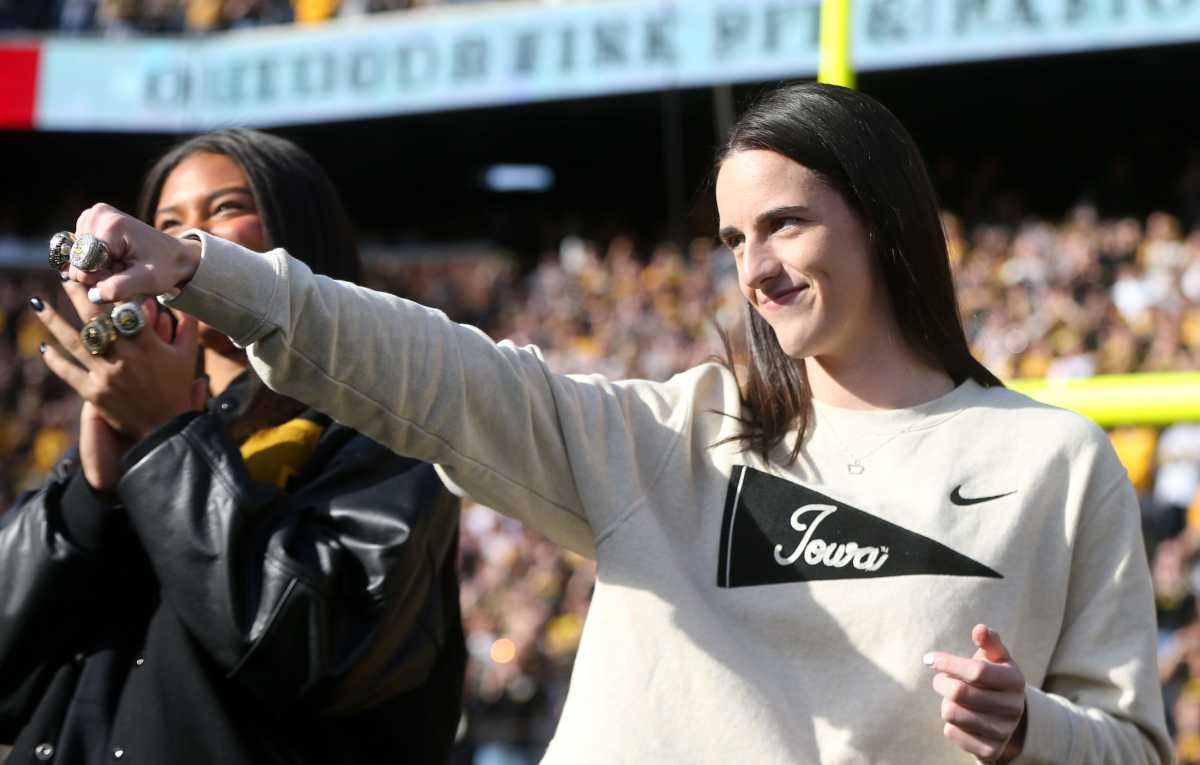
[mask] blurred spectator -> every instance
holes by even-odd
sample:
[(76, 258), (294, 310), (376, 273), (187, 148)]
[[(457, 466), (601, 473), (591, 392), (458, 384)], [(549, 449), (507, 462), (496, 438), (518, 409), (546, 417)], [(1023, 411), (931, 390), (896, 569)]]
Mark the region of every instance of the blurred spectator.
[(293, 23), (320, 23), (336, 17), (349, 17), (435, 5), (476, 2), (496, 2), (496, 0), (0, 0), (0, 31), (11, 30), (55, 31), (66, 34), (99, 33), (109, 35), (203, 33), (267, 25)]

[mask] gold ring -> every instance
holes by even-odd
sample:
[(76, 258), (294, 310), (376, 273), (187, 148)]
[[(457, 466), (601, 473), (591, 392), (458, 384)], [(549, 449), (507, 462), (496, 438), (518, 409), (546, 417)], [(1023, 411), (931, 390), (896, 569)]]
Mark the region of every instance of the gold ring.
[(117, 305), (112, 309), (111, 316), (112, 322), (117, 332), (126, 337), (134, 337), (145, 327), (145, 317), (140, 304), (133, 302), (124, 302)]
[(74, 235), (67, 231), (62, 231), (53, 235), (49, 241), (49, 253), (48, 257), (49, 265), (56, 271), (61, 272), (64, 267), (69, 264), (71, 249), (75, 241)]
[(109, 316), (101, 314), (84, 324), (80, 331), (80, 339), (83, 346), (90, 354), (95, 356), (105, 353), (118, 336), (112, 320)]

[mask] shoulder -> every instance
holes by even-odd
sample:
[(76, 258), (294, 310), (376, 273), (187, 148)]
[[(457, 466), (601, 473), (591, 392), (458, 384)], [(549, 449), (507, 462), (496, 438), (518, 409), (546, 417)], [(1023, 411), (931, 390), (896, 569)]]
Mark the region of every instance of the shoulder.
[(631, 395), (642, 405), (654, 411), (656, 421), (670, 424), (676, 430), (690, 429), (693, 421), (715, 414), (735, 414), (741, 411), (741, 398), (737, 380), (732, 372), (720, 363), (710, 362), (683, 371), (662, 382), (642, 380), (626, 380), (614, 383), (614, 388), (626, 395)]
[(643, 380), (628, 380), (622, 381), (616, 384), (640, 395), (649, 396), (653, 395), (678, 401), (703, 401), (707, 403), (724, 402), (731, 398), (735, 401), (740, 400), (737, 380), (731, 371), (723, 364), (716, 362), (706, 362), (679, 373), (662, 382), (654, 382)]
[(976, 393), (967, 405), (970, 416), (966, 421), (973, 427), (994, 431), (996, 436), (1011, 442), (1014, 447), (1049, 457), (1053, 455), (1073, 460), (1085, 460), (1118, 463), (1106, 432), (1092, 420), (1078, 413), (1040, 402), (1022, 393), (1003, 387), (982, 388), (976, 385)]

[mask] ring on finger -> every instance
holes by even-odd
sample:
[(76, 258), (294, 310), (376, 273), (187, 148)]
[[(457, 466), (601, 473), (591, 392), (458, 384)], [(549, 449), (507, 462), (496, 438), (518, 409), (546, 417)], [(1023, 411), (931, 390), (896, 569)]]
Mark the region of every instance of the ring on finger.
[(82, 234), (75, 239), (70, 251), (70, 261), (71, 265), (83, 271), (92, 272), (104, 267), (109, 262), (109, 251), (107, 246), (103, 241), (91, 234)]
[(134, 302), (124, 302), (117, 305), (112, 309), (111, 316), (112, 322), (117, 332), (126, 337), (133, 338), (145, 327), (145, 317), (141, 306)]
[(112, 319), (108, 316), (101, 314), (85, 323), (80, 331), (80, 340), (85, 349), (93, 356), (97, 356), (106, 352), (117, 338), (117, 332)]
[(60, 231), (52, 236), (49, 241), (49, 248), (48, 261), (51, 268), (59, 272), (70, 263), (71, 250), (76, 238), (70, 231)]

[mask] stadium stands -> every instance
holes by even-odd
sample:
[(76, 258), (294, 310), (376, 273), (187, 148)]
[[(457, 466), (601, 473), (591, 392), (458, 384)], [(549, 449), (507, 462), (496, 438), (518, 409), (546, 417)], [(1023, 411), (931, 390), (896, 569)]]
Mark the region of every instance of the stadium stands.
[(53, 32), (69, 35), (195, 34), (289, 23), (315, 23), (338, 17), (343, 18), (452, 2), (456, 0), (40, 0), (36, 2), (21, 0), (3, 0), (0, 4), (0, 31), (24, 31)]
[[(1066, 377), (1138, 371), (1190, 370), (1200, 366), (1200, 231), (1161, 211), (1141, 217), (1103, 218), (1090, 205), (1079, 205), (1060, 221), (1028, 219), (1016, 225), (945, 218), (964, 316), (976, 354), (1000, 375)], [(454, 318), (484, 327), (494, 337), (541, 345), (552, 368), (562, 372), (601, 371), (611, 376), (662, 379), (721, 351), (713, 321), (737, 334), (740, 304), (729, 257), (706, 239), (696, 239), (685, 253), (669, 243), (640, 253), (626, 236), (602, 244), (569, 237), (522, 276), (513, 262), (491, 254), (418, 261), (374, 257), (367, 283), (439, 306)], [(587, 607), (595, 567), (484, 508), (472, 505), (464, 509), (462, 537), (463, 601), (471, 661), (468, 680), (468, 719), (461, 761), (530, 762), (551, 735)], [(1177, 718), (1180, 746), (1196, 749), (1200, 734), (1200, 627), (1194, 601), (1200, 586), (1200, 425), (1178, 424), (1162, 430), (1118, 428), (1111, 436), (1142, 498), (1160, 610), (1163, 686)], [(44, 335), (26, 307), (27, 297), (60, 292), (52, 274), (0, 272), (0, 463), (0, 507), (12, 501), (15, 491), (35, 485), (72, 438), (78, 406), (45, 370), (36, 350)]]

